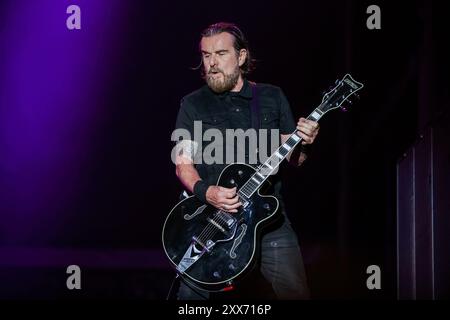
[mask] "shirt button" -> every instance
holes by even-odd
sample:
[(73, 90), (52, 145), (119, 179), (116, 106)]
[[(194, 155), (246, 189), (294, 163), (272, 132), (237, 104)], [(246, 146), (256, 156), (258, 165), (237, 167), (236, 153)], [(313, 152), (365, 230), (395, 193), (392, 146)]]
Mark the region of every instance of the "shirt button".
[(237, 107), (236, 112), (239, 112), (241, 110), (238, 108)]

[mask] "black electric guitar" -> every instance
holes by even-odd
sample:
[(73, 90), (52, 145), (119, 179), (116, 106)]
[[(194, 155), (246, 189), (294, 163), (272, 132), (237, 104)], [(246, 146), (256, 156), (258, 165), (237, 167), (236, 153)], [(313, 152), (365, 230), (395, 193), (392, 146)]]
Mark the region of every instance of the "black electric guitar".
[[(279, 204), (275, 197), (268, 195), (261, 195), (259, 191), (268, 178), (277, 168), (287, 155), (302, 139), (295, 131), (290, 136), (265, 162), (257, 168), (245, 164), (237, 163), (228, 165), (221, 173), (216, 185), (228, 188), (236, 187), (242, 205), (237, 213), (229, 213), (203, 203), (194, 196), (188, 197), (177, 204), (168, 215), (163, 226), (162, 237), (163, 246), (166, 254), (177, 273), (189, 284), (207, 291), (217, 291), (233, 289), (236, 281), (250, 270), (255, 260), (255, 254), (259, 245), (258, 236), (262, 228), (270, 222), (277, 211)], [(321, 103), (306, 119), (317, 121), (328, 111), (341, 107), (341, 105), (364, 86), (347, 74), (340, 80), (336, 81), (336, 86), (324, 95)]]

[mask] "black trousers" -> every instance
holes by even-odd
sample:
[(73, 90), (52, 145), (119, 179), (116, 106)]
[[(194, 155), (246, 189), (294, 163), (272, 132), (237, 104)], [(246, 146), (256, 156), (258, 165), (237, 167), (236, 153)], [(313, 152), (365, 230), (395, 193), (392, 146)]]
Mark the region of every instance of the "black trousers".
[(290, 223), (285, 214), (282, 214), (280, 219), (267, 230), (265, 232), (261, 239), (261, 250), (257, 268), (239, 284), (235, 290), (227, 292), (211, 293), (195, 288), (191, 288), (181, 280), (177, 297), (180, 300), (202, 300), (209, 299), (214, 300), (246, 298), (251, 299), (265, 299), (298, 300), (309, 299), (310, 295), (302, 256), (297, 237)]

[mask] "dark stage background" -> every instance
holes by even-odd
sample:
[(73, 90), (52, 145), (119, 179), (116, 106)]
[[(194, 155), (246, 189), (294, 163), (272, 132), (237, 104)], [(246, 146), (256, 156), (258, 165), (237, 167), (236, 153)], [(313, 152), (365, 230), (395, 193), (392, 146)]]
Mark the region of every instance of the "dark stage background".
[[(181, 97), (204, 84), (198, 72), (190, 70), (200, 62), (197, 47), (200, 30), (215, 21), (236, 22), (246, 34), (258, 66), (249, 79), (281, 86), (287, 96), (296, 117), (305, 116), (320, 103), (323, 91), (348, 72), (365, 84), (360, 100), (347, 113), (331, 112), (321, 120), (321, 130), (312, 155), (301, 169), (283, 168), (285, 196), (291, 220), (299, 236), (313, 299), (397, 299), (396, 238), (396, 165), (402, 155), (427, 127), (445, 117), (448, 106), (447, 50), (443, 44), (443, 22), (436, 15), (444, 9), (430, 1), (300, 1), (296, 2), (272, 1), (207, 2), (193, 1), (60, 1), (41, 0), (37, 1), (1, 1), (0, 9), (0, 298), (88, 298), (92, 297), (165, 299), (173, 274), (163, 253), (160, 239), (163, 222), (181, 191), (170, 156), (172, 145), (170, 139)], [(82, 268), (82, 290), (66, 289), (66, 266), (77, 264)], [(81, 30), (68, 30), (66, 9), (71, 3), (81, 7)], [(368, 30), (366, 7), (376, 3), (381, 9), (381, 30)], [(367, 290), (368, 265), (379, 265), (382, 276), (382, 290)]]

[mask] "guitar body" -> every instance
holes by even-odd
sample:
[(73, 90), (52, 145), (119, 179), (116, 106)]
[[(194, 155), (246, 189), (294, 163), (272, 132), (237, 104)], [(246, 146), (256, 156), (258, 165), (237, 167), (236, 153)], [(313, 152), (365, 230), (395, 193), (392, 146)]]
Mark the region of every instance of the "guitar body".
[[(219, 291), (232, 286), (235, 281), (246, 274), (254, 264), (258, 250), (259, 244), (258, 237), (261, 229), (270, 222), (277, 211), (279, 204), (277, 199), (272, 196), (265, 196), (256, 191), (251, 197), (245, 200), (245, 205), (239, 208), (238, 213), (226, 213), (203, 203), (194, 196), (184, 199), (175, 206), (167, 217), (163, 228), (162, 239), (165, 252), (171, 262), (185, 281), (201, 289), (211, 291)], [(232, 164), (224, 168), (218, 180), (217, 185), (229, 188), (236, 187), (238, 191), (251, 177), (255, 172), (254, 168), (245, 164)]]

